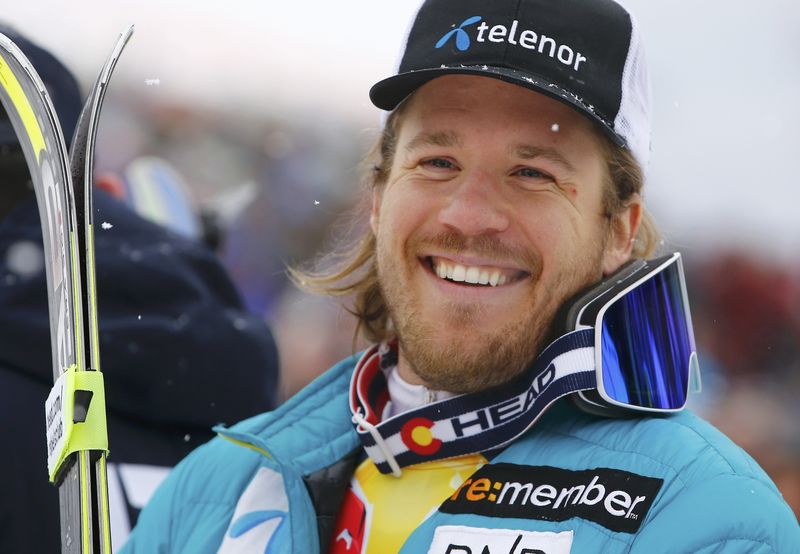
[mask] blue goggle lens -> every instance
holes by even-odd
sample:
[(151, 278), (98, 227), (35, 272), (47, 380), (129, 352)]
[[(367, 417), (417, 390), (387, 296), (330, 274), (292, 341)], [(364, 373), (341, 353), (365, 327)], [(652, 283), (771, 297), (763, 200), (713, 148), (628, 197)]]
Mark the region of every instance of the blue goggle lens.
[(630, 406), (651, 409), (677, 410), (685, 407), (688, 391), (690, 361), (695, 349), (685, 297), (680, 264), (676, 261), (613, 303), (605, 312), (602, 322), (601, 343), (602, 382), (605, 393), (613, 401)]

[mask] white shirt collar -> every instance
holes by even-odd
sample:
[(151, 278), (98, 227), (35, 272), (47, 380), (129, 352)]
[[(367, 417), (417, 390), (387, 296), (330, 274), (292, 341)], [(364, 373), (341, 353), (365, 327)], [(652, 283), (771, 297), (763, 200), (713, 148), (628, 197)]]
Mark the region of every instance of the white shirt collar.
[(395, 365), (386, 371), (389, 399), (382, 415), (382, 421), (396, 415), (431, 403), (447, 399), (457, 395), (444, 391), (437, 391), (429, 389), (423, 385), (410, 384), (400, 376)]

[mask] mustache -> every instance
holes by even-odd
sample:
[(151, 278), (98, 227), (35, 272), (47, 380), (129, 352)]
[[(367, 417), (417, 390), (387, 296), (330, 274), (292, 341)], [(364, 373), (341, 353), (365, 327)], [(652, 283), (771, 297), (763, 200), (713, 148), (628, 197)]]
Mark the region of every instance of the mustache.
[(444, 231), (433, 236), (416, 238), (409, 243), (409, 247), (416, 252), (428, 248), (432, 248), (458, 254), (468, 254), (511, 263), (524, 268), (535, 277), (541, 272), (542, 264), (541, 256), (534, 251), (518, 246), (508, 244), (495, 236), (487, 235), (466, 236), (456, 231)]

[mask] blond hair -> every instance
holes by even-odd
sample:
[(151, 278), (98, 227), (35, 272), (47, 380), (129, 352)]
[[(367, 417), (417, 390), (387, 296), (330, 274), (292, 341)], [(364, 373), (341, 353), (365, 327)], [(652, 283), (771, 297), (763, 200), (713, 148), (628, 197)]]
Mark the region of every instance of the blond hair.
[[(352, 296), (352, 305), (346, 308), (357, 318), (355, 337), (361, 332), (368, 342), (381, 342), (395, 337), (378, 278), (376, 255), (376, 239), (370, 228), (362, 231), (360, 238), (328, 254), (323, 260), (330, 269), (303, 270), (289, 266), (288, 273), (297, 286), (309, 292), (333, 296)], [(623, 211), (634, 194), (641, 194), (644, 182), (643, 171), (629, 150), (614, 144), (603, 135), (607, 174), (603, 198), (605, 215), (613, 222), (614, 215)], [(363, 159), (361, 168), (363, 183), (370, 193), (375, 189), (384, 186), (387, 181), (396, 150), (401, 108), (390, 115), (381, 135)], [(659, 239), (658, 230), (651, 215), (643, 207), (641, 223), (634, 241), (632, 257), (645, 259), (653, 255)], [(371, 194), (366, 194), (357, 208), (359, 216), (369, 212)]]

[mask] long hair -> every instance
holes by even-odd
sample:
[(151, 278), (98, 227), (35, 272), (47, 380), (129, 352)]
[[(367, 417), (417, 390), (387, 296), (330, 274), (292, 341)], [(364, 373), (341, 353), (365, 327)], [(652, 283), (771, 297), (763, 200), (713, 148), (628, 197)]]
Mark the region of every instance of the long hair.
[[(321, 269), (305, 270), (289, 267), (288, 274), (298, 287), (309, 292), (333, 296), (352, 296), (352, 304), (346, 308), (357, 318), (356, 338), (360, 332), (368, 342), (381, 342), (395, 337), (378, 278), (376, 255), (376, 238), (368, 226), (355, 241), (345, 244), (322, 258)], [(607, 172), (603, 198), (605, 214), (614, 225), (614, 215), (625, 209), (633, 194), (641, 194), (644, 182), (643, 171), (629, 150), (614, 144), (603, 135)], [(354, 215), (362, 217), (370, 211), (372, 191), (385, 185), (393, 162), (397, 144), (397, 134), (403, 106), (389, 116), (382, 133), (362, 161), (361, 170), (363, 186), (367, 189)], [(634, 241), (632, 257), (645, 259), (653, 255), (659, 239), (658, 230), (651, 215), (643, 208), (642, 220)]]

